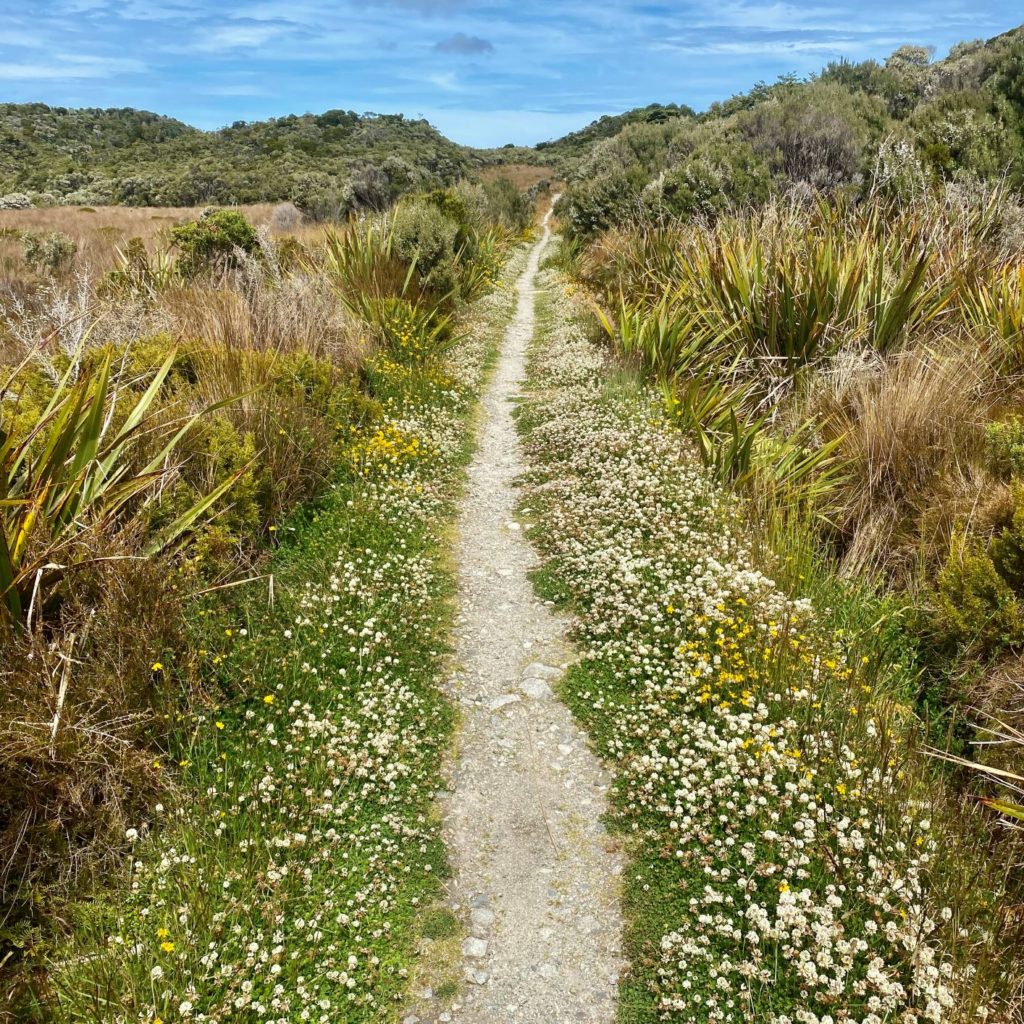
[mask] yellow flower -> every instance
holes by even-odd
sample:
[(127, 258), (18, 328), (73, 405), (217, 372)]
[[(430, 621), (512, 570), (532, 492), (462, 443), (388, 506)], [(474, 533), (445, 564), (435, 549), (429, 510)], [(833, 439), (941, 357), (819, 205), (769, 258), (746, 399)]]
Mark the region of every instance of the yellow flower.
[(780, 893), (784, 893), (789, 891), (790, 889), (789, 885), (785, 882), (782, 882), (779, 886)]
[(162, 663), (157, 661), (151, 665), (152, 671), (162, 671), (164, 667)]
[(163, 939), (167, 938), (169, 935), (169, 931), (166, 927), (162, 927), (157, 929), (157, 937)]
[(264, 696), (263, 701), (265, 704), (270, 705), (274, 703), (274, 695), (270, 694)]
[(222, 730), (226, 727), (223, 721), (219, 720), (215, 722), (215, 726), (218, 730)]
[(164, 941), (160, 946), (161, 950), (167, 953), (173, 952), (175, 948), (175, 943), (168, 941)]

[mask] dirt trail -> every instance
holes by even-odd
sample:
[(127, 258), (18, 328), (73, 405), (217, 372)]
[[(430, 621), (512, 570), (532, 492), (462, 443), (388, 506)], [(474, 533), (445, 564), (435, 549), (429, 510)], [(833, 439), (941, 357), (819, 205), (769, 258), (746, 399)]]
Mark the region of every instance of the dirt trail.
[(435, 1019), (474, 1024), (589, 1022), (603, 1024), (614, 1019), (620, 936), (618, 895), (621, 866), (600, 819), (605, 807), (608, 779), (567, 709), (551, 692), (572, 654), (564, 638), (565, 622), (536, 597), (526, 574), (538, 561), (515, 518), (516, 479), (524, 469), (511, 410), (523, 382), (525, 357), (534, 329), (535, 280), (541, 256), (549, 240), (548, 213), (542, 234), (519, 281), (517, 311), (506, 335), (497, 370), (485, 396), (479, 446), (469, 471), (469, 486), (461, 516), (457, 549), (460, 589), (456, 674), (451, 687), (464, 712), (457, 757), (450, 770), (450, 792), (442, 804), (454, 870), (450, 901), (472, 929), (462, 948), (467, 986), (455, 1007)]

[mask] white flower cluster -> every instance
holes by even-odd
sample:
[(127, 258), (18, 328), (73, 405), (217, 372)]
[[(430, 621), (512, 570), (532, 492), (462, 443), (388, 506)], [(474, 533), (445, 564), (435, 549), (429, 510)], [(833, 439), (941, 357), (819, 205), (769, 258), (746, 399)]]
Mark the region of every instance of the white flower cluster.
[(274, 615), (223, 628), (224, 650), (198, 652), (239, 691), (240, 707), (196, 718), (194, 752), (181, 763), (183, 802), (160, 813), (160, 825), (127, 830), (132, 846), (131, 893), (117, 911), (104, 953), (77, 958), (55, 970), (55, 983), (65, 991), (119, 993), (121, 1010), (103, 1019), (146, 1022), (201, 1021), (329, 1022), (385, 1019), (405, 986), (416, 906), (435, 894), (443, 856), (436, 817), (429, 811), (453, 715), (442, 693), (448, 571), (441, 557), (468, 442), (467, 418), (481, 384), (489, 347), (512, 311), (508, 293), (497, 293), (470, 310), (475, 325), (452, 358), (458, 384), (438, 395), (436, 369), (428, 386), (392, 396), (386, 425), (422, 442), (396, 472), (359, 478), (327, 512), (331, 526), (311, 529), (309, 542), (295, 547)]
[[(929, 884), (929, 866), (937, 850), (924, 778), (911, 775), (897, 712), (873, 692), (879, 670), (816, 616), (808, 601), (792, 601), (758, 569), (739, 535), (737, 511), (713, 487), (651, 395), (639, 401), (610, 386), (606, 357), (571, 326), (572, 303), (564, 301), (532, 359), (533, 398), (525, 413), (525, 437), (532, 467), (525, 504), (542, 527), (535, 532), (551, 572), (577, 608), (576, 637), (585, 659), (567, 678), (567, 698), (617, 768), (617, 822), (633, 844), (633, 869), (627, 891), (639, 951), (626, 984), (664, 1020), (675, 1022), (746, 1021), (810, 1024), (950, 1021), (963, 1011), (974, 971), (953, 945), (983, 947), (984, 935), (970, 935)], [(651, 920), (659, 921), (660, 942), (647, 941)]]

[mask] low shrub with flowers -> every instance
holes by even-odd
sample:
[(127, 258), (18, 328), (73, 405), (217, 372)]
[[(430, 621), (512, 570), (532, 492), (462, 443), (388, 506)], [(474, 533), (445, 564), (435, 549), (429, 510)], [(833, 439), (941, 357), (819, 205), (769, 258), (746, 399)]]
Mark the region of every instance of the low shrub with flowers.
[[(227, 607), (219, 593), (197, 612), (193, 667), (208, 680), (210, 702), (181, 722), (161, 760), (174, 779), (172, 794), (126, 832), (133, 849), (121, 879), (89, 906), (77, 905), (73, 944), (51, 954), (47, 1013), (59, 1021), (170, 1022), (187, 1021), (347, 1022), (393, 1020), (409, 974), (422, 912), (434, 898), (446, 865), (432, 802), (442, 753), (449, 742), (453, 711), (441, 692), (453, 587), (444, 551), (470, 435), (467, 425), (487, 360), (511, 312), (511, 292), (490, 295), (468, 312), (467, 337), (440, 365), (423, 365), (422, 375), (403, 364), (377, 364), (373, 384), (381, 415), (349, 442), (354, 461), (324, 502), (276, 533), (281, 540), (267, 589)], [(153, 668), (173, 680), (180, 669), (169, 655)]]
[(571, 322), (572, 306), (561, 300), (541, 311), (542, 333), (531, 362), (532, 395), (521, 418), (532, 466), (524, 507), (546, 558), (537, 583), (546, 594), (572, 604), (582, 658), (565, 679), (563, 694), (616, 769), (614, 818), (633, 855), (626, 889), (630, 970), (622, 984), (620, 1020), (631, 1022), (773, 1021), (782, 1024), (872, 1024), (1015, 1019), (1014, 987), (1021, 974), (1021, 948), (1001, 907), (1000, 870), (978, 852), (984, 841), (976, 816), (946, 795), (933, 763), (918, 752), (908, 656), (888, 608), (871, 594), (834, 580), (783, 523), (767, 537), (715, 486), (664, 413), (657, 395), (617, 368)]

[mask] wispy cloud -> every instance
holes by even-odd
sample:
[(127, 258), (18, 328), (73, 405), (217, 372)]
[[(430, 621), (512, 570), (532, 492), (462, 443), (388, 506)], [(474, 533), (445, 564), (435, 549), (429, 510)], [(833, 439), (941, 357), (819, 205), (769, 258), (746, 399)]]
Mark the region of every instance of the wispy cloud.
[(201, 53), (219, 53), (232, 50), (244, 49), (250, 51), (261, 47), (286, 33), (287, 29), (280, 26), (267, 24), (226, 24), (198, 34), (191, 44), (191, 50)]
[(445, 72), (429, 74), (426, 78), (427, 81), (445, 92), (460, 92), (464, 89), (453, 72)]
[(204, 127), (330, 107), (401, 112), (429, 118), (460, 141), (481, 144), (536, 141), (582, 125), (594, 116), (652, 102), (684, 101), (697, 109), (784, 73), (810, 74), (835, 57), (882, 58), (903, 42), (935, 45), (941, 54), (961, 38), (996, 35), (1022, 16), (1001, 0), (751, 0), (379, 0), (53, 0), (22, 3), (0, 0), (0, 80), (4, 99), (82, 106), (142, 106)]
[(146, 70), (146, 65), (140, 60), (78, 55), (55, 56), (52, 61), (24, 62), (0, 62), (0, 80), (15, 81), (20, 80), (43, 81), (54, 81), (104, 78), (112, 75), (129, 74), (140, 74)]
[(848, 39), (823, 41), (811, 39), (768, 39), (762, 40), (702, 42), (677, 42), (668, 40), (654, 44), (654, 48), (692, 54), (713, 54), (743, 56), (800, 54), (806, 53), (817, 54), (850, 53), (860, 49), (861, 41)]

